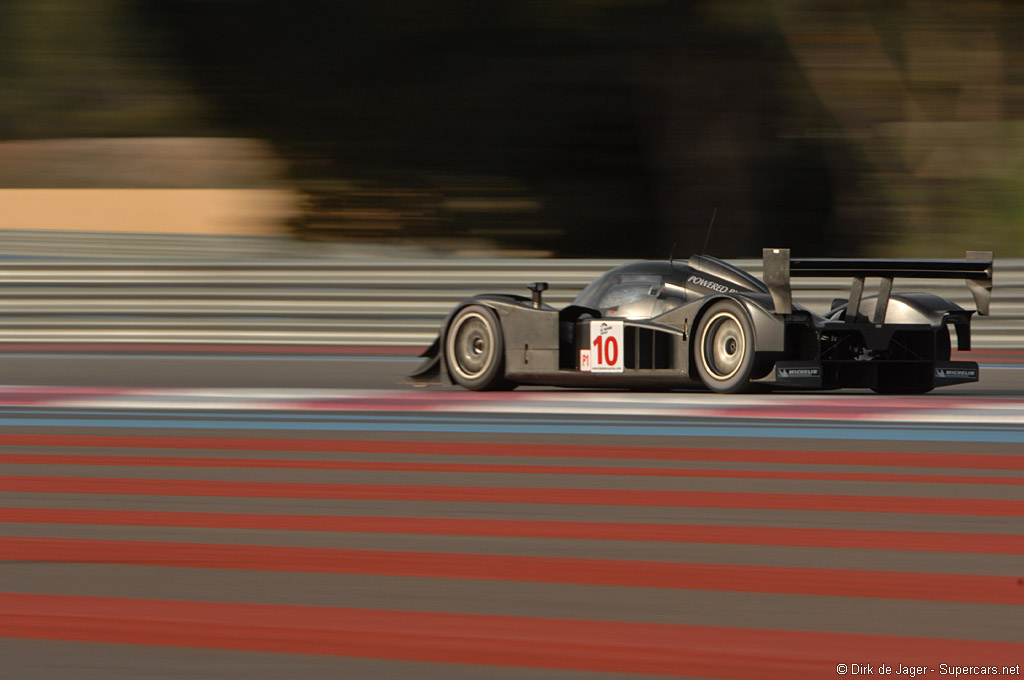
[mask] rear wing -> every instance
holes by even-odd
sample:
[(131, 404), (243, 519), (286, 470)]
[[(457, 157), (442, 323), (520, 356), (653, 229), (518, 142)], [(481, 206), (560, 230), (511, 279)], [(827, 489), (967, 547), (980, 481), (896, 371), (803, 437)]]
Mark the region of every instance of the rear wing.
[(849, 277), (853, 279), (847, 312), (847, 319), (857, 319), (866, 277), (881, 277), (881, 283), (872, 323), (883, 323), (894, 278), (964, 279), (974, 298), (979, 315), (987, 315), (989, 311), (993, 278), (993, 252), (967, 251), (965, 260), (828, 259), (822, 258), (790, 259), (790, 249), (766, 248), (763, 252), (764, 269), (762, 277), (771, 294), (776, 314), (792, 314), (792, 300), (791, 277)]

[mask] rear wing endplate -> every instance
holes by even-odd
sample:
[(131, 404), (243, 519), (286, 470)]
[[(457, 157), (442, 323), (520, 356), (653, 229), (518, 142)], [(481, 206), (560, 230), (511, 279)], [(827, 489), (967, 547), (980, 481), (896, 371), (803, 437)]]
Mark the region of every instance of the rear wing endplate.
[(985, 251), (967, 251), (965, 260), (828, 259), (824, 258), (790, 259), (790, 249), (767, 248), (763, 250), (764, 269), (762, 277), (771, 294), (776, 314), (792, 314), (791, 277), (849, 277), (853, 278), (846, 318), (857, 319), (866, 277), (880, 277), (881, 281), (873, 322), (883, 323), (894, 278), (964, 279), (974, 298), (979, 315), (987, 315), (989, 311), (993, 278), (993, 253)]

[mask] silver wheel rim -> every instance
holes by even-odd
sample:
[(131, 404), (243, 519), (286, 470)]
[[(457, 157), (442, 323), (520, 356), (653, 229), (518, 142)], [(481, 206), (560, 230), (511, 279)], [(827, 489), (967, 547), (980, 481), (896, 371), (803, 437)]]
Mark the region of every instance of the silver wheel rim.
[(745, 354), (745, 335), (740, 320), (731, 312), (723, 311), (715, 314), (709, 319), (703, 330), (700, 345), (703, 364), (710, 376), (719, 381), (728, 380), (740, 370)]
[(448, 353), (451, 360), (451, 369), (461, 377), (467, 380), (474, 380), (487, 371), (493, 361), (494, 349), (494, 332), (490, 321), (478, 312), (469, 312), (458, 318), (449, 331), (447, 339)]

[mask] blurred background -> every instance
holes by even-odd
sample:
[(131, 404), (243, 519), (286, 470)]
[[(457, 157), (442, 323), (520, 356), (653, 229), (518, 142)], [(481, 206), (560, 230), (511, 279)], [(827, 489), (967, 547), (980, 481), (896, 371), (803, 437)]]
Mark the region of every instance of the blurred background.
[(717, 215), (706, 251), (724, 257), (757, 257), (763, 245), (789, 246), (802, 256), (960, 256), (963, 249), (995, 250), (1001, 258), (1024, 254), (1024, 3), (944, 0), (707, 0), (461, 0), (348, 2), (303, 0), (4, 0), (0, 13), (0, 228), (287, 235), (296, 239), (411, 244), (461, 251), (585, 257), (665, 257), (703, 251), (712, 215)]

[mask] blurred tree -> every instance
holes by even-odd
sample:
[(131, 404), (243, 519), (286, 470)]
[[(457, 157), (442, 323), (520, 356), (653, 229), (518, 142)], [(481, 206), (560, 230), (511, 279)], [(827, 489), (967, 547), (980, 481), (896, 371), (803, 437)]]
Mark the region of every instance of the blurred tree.
[(1024, 103), (1021, 73), (1022, 4), (1017, 2), (935, 0), (867, 0), (821, 3), (771, 0), (772, 9), (791, 51), (820, 101), (835, 119), (840, 133), (856, 147), (863, 161), (852, 181), (844, 183), (837, 207), (846, 222), (861, 225), (863, 248), (937, 255), (967, 248), (1020, 252), (1024, 242), (1024, 200), (1015, 188), (1024, 173), (1024, 141), (1020, 105)]
[[(638, 2), (418, 1), (343, 3), (303, 0), (285, 4), (272, 0), (149, 0), (139, 8), (168, 35), (202, 91), (232, 128), (273, 140), (294, 164), (296, 176), (313, 180), (331, 176), (380, 186), (407, 187), (448, 196), (469, 190), (479, 199), (472, 213), (444, 210), (438, 225), (449, 233), (496, 235), (510, 245), (545, 248), (572, 255), (661, 256), (678, 240), (681, 251), (699, 249), (713, 208), (719, 209), (713, 250), (727, 256), (756, 254), (766, 234), (774, 244), (799, 239), (823, 247), (830, 242), (831, 180), (821, 143), (779, 143), (778, 133), (786, 128), (791, 93), (775, 88), (781, 77), (797, 75), (761, 2), (741, 2), (734, 11), (758, 15), (740, 30), (708, 11), (715, 3)], [(496, 198), (511, 193), (530, 197), (538, 208), (510, 214)], [(318, 201), (340, 215), (344, 201)]]
[(158, 33), (141, 31), (139, 22), (131, 22), (131, 0), (5, 0), (0, 6), (0, 91), (4, 100), (0, 110), (0, 139), (28, 139), (33, 138), (210, 134), (211, 128), (204, 123), (203, 106), (173, 64), (157, 59)]
[(574, 255), (655, 257), (702, 249), (712, 212), (718, 214), (707, 250), (723, 256), (753, 256), (767, 244), (798, 246), (802, 254), (941, 253), (964, 246), (1024, 252), (1024, 194), (1018, 191), (1024, 168), (1024, 2), (897, 0), (463, 0), (348, 2), (314, 0), (10, 0), (0, 5), (0, 93), (0, 136), (9, 139), (40, 137), (228, 135), (266, 138), (291, 165), (291, 176), (310, 196), (307, 225), (356, 237), (457, 238)]

